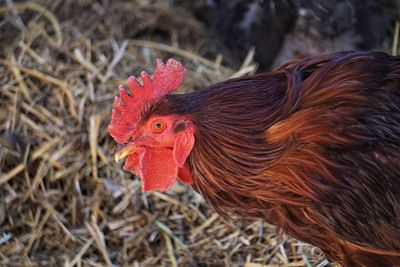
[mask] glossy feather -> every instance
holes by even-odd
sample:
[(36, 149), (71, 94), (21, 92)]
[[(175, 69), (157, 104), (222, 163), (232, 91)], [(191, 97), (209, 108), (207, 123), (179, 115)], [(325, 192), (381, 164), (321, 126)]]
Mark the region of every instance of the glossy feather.
[(194, 124), (196, 141), (187, 161), (193, 177), (193, 186), (218, 212), (224, 215), (235, 213), (248, 217), (260, 217), (286, 231), (296, 238), (320, 247), (331, 260), (337, 260), (344, 266), (400, 266), (400, 58), (377, 52), (346, 51), (330, 55), (311, 57), (289, 63), (269, 73), (226, 81), (195, 92), (182, 95), (168, 95), (149, 110), (151, 114), (159, 116), (172, 114), (189, 116)]

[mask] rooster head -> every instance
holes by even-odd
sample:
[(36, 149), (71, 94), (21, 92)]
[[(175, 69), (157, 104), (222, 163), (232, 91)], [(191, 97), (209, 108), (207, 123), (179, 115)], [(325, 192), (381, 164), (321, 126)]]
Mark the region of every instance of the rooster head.
[(149, 113), (150, 109), (167, 95), (179, 87), (183, 79), (185, 71), (181, 63), (173, 59), (169, 59), (165, 65), (161, 60), (157, 60), (156, 69), (152, 80), (146, 71), (141, 72), (142, 85), (133, 77), (128, 77), (128, 83), (131, 93), (127, 92), (123, 86), (119, 87), (119, 97), (115, 97), (114, 107), (112, 113), (111, 122), (108, 129), (110, 134), (119, 145), (115, 154), (115, 161), (125, 158), (124, 170), (142, 178), (142, 191), (149, 191), (153, 190), (166, 191), (174, 184), (177, 178), (184, 183), (191, 183), (192, 178), (185, 162), (194, 145), (194, 129), (190, 118), (186, 116), (173, 114), (160, 116)]

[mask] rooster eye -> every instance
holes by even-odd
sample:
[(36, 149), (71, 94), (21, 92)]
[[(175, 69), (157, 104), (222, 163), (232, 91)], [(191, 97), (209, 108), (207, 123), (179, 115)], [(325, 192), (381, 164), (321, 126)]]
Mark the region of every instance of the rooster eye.
[(157, 121), (152, 122), (152, 127), (151, 127), (153, 131), (159, 133), (163, 131), (166, 127), (166, 125), (164, 121), (160, 120), (155, 120)]

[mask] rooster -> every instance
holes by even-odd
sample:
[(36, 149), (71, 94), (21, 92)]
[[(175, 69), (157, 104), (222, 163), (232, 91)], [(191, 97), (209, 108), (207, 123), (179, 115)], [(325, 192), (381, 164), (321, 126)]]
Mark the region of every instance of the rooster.
[(123, 169), (142, 178), (142, 191), (167, 191), (177, 180), (192, 185), (221, 215), (238, 214), (242, 216), (262, 218), (298, 239), (319, 247), (331, 261), (339, 261), (344, 267), (373, 266), (400, 266), (400, 57), (393, 57), (381, 52), (344, 51), (333, 54), (310, 57), (289, 62), (269, 73), (228, 80), (191, 93), (171, 94), (182, 82), (185, 70), (179, 62), (171, 59), (164, 63), (158, 60), (153, 79), (145, 72), (141, 72), (142, 85), (133, 77), (128, 78), (129, 93), (121, 86), (115, 100), (109, 131), (111, 135), (120, 146), (115, 155), (116, 162), (126, 157)]

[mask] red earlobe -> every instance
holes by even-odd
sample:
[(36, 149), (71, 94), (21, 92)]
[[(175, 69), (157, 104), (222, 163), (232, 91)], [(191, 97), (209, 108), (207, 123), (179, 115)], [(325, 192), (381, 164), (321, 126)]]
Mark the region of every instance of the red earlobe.
[(173, 152), (174, 159), (177, 165), (181, 168), (182, 168), (194, 145), (195, 140), (193, 131), (192, 129), (188, 129), (184, 131), (180, 133), (179, 133), (175, 141)]

